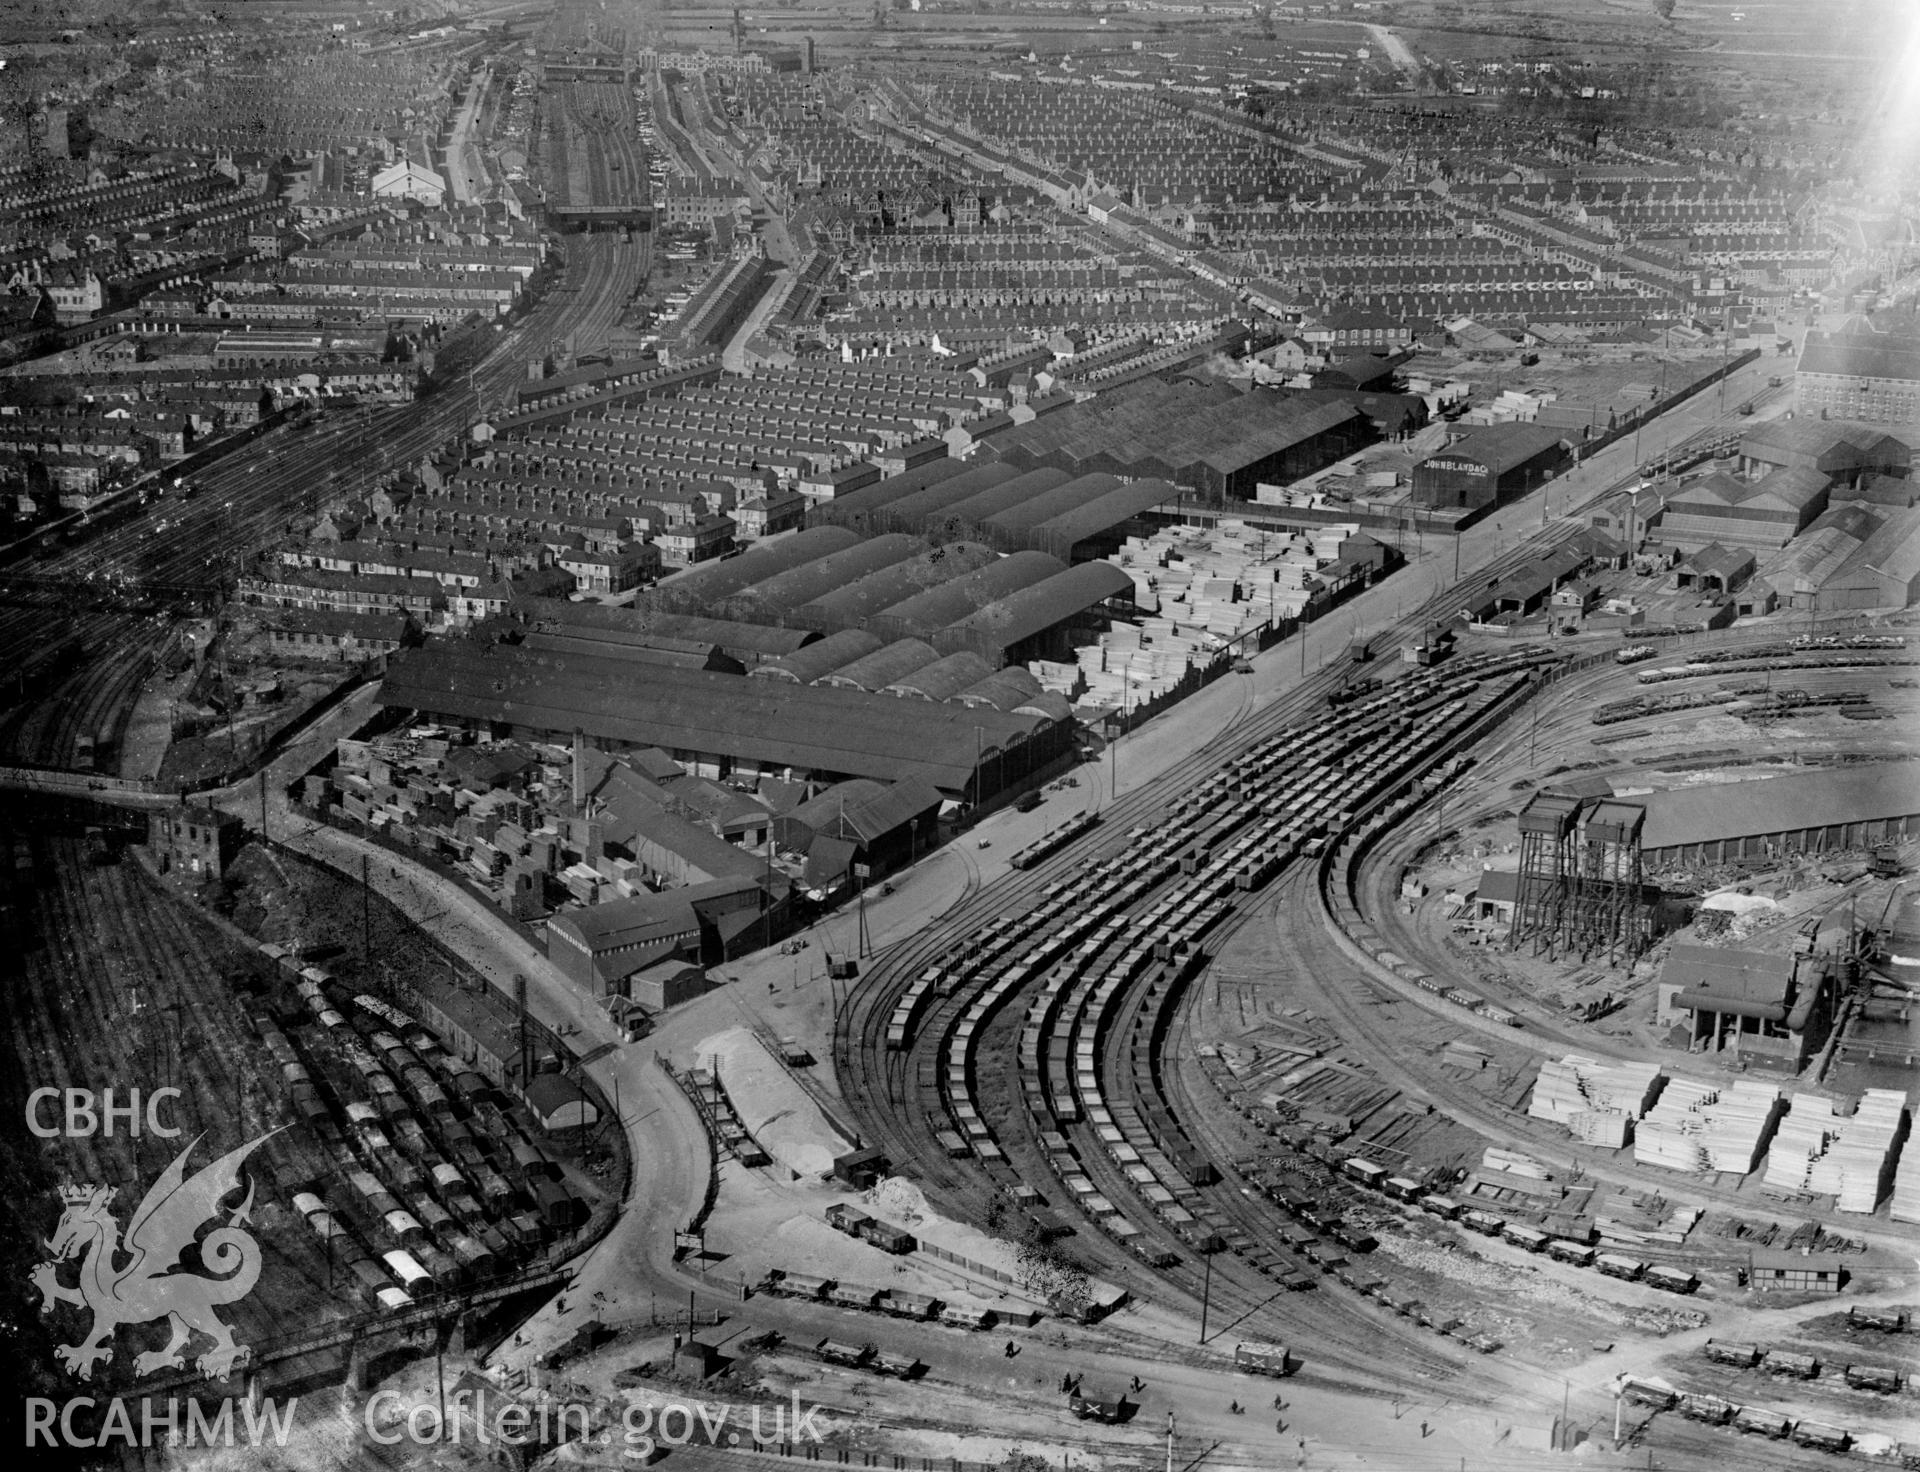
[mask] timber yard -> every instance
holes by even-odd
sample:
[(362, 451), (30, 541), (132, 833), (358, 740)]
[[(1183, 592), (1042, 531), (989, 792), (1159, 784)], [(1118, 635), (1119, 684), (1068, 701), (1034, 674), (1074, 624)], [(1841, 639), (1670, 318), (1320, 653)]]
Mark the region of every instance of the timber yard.
[(1892, 0), (1799, 7), (1654, 0), (1583, 10), (1542, 0), (898, 0), (183, 3), (128, 17), (87, 1), (0, 18), (6, 293), (0, 294), (0, 915), (8, 987), (4, 1362), (31, 1464), (79, 1468), (882, 1467), (906, 1471), (1920, 1467), (1920, 1148), (1911, 1140), (1920, 1040), (1920, 22)]

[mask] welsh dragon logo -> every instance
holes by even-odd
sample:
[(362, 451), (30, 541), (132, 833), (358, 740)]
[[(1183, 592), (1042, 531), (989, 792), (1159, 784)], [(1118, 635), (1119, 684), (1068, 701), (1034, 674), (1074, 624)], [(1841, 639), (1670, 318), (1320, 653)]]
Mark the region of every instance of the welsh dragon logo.
[[(196, 1331), (214, 1343), (194, 1364), (208, 1378), (223, 1379), (251, 1352), (213, 1311), (216, 1305), (236, 1302), (253, 1289), (262, 1266), (259, 1245), (242, 1227), (249, 1223), (254, 1194), (251, 1179), (243, 1202), (199, 1242), (201, 1262), (215, 1277), (181, 1270), (181, 1256), (203, 1224), (219, 1219), (221, 1201), (240, 1185), (241, 1163), (275, 1131), (235, 1149), (188, 1178), (185, 1162), (203, 1135), (188, 1143), (148, 1191), (129, 1222), (124, 1240), (109, 1208), (118, 1188), (92, 1185), (63, 1185), (64, 1213), (46, 1247), (53, 1256), (36, 1267), (29, 1278), (42, 1297), (42, 1315), (67, 1302), (93, 1313), (92, 1329), (80, 1343), (55, 1349), (63, 1367), (83, 1380), (91, 1379), (95, 1364), (112, 1361), (114, 1335), (121, 1324), (139, 1325), (165, 1317), (172, 1327), (166, 1347), (135, 1357), (137, 1375), (185, 1367), (185, 1350)], [(65, 1286), (58, 1280), (62, 1264), (79, 1259), (78, 1286)]]

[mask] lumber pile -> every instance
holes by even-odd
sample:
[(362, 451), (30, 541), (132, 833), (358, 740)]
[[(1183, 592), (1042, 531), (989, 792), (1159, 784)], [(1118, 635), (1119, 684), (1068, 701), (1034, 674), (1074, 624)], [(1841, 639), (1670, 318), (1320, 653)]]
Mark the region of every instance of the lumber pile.
[(1694, 1173), (1721, 1172), (1748, 1174), (1756, 1167), (1779, 1116), (1781, 1102), (1778, 1087), (1752, 1080), (1739, 1080), (1722, 1087), (1674, 1077), (1668, 1082), (1656, 1105), (1641, 1118), (1635, 1136), (1635, 1162)]
[(1903, 1121), (1907, 1097), (1902, 1091), (1868, 1090), (1850, 1117), (1839, 1116), (1829, 1098), (1797, 1093), (1774, 1138), (1767, 1162), (1765, 1185), (1778, 1190), (1835, 1196), (1837, 1210), (1869, 1215), (1876, 1207), (1886, 1180), (1889, 1158)]
[(1529, 1116), (1564, 1124), (1575, 1137), (1605, 1148), (1621, 1148), (1631, 1138), (1633, 1121), (1646, 1112), (1660, 1088), (1661, 1076), (1656, 1064), (1631, 1062), (1608, 1063), (1571, 1053), (1561, 1060), (1547, 1060), (1540, 1068), (1528, 1107)]

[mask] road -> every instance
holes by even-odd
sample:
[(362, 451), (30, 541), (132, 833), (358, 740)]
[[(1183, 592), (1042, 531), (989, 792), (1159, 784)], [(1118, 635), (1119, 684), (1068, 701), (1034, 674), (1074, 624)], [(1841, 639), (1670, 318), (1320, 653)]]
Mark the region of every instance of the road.
[(1368, 23), (1364, 28), (1404, 75), (1411, 87), (1418, 91), (1422, 84), (1422, 67), (1420, 61), (1404, 40), (1387, 27), (1381, 25)]

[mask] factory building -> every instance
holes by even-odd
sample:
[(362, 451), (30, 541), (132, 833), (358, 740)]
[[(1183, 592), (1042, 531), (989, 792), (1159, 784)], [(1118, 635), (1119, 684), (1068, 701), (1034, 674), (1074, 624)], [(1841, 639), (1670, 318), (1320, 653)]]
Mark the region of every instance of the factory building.
[(1558, 430), (1516, 421), (1486, 426), (1469, 434), (1413, 465), (1411, 501), (1424, 507), (1476, 510), (1496, 506), (1525, 494), (1552, 479), (1569, 457)]
[(1689, 1051), (1735, 1051), (1795, 1073), (1825, 1043), (1833, 1022), (1839, 988), (1826, 957), (1738, 950), (1677, 942), (1664, 965), (1657, 991), (1657, 1022), (1684, 1029)]

